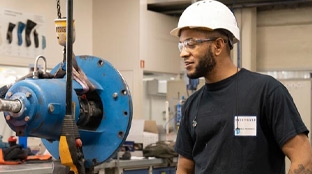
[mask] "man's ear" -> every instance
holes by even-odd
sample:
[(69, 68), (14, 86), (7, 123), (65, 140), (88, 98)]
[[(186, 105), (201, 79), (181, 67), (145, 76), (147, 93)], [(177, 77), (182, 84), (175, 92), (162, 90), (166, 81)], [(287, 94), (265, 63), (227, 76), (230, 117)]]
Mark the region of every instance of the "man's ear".
[(218, 38), (215, 42), (215, 49), (216, 47), (215, 52), (216, 55), (220, 55), (222, 51), (225, 47), (225, 43), (223, 39), (222, 38)]

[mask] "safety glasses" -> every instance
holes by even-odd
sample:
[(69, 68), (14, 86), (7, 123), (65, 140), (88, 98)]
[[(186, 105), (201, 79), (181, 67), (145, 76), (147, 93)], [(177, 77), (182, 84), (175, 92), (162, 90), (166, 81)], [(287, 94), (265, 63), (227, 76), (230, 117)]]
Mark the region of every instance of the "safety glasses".
[(218, 39), (216, 38), (208, 38), (206, 39), (188, 39), (182, 42), (179, 42), (178, 45), (179, 51), (182, 52), (183, 48), (188, 52), (195, 48), (195, 46), (204, 42), (214, 41)]

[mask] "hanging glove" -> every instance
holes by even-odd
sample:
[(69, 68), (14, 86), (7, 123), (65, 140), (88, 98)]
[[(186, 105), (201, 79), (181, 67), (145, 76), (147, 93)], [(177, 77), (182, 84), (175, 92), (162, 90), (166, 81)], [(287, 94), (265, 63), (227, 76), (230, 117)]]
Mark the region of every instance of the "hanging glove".
[(30, 34), (32, 30), (37, 24), (33, 21), (28, 19), (26, 23), (25, 38), (27, 48), (28, 47), (32, 44), (31, 43)]
[(39, 41), (38, 34), (36, 30), (36, 28), (33, 33), (34, 37), (35, 48), (38, 48), (39, 46)]
[(18, 28), (17, 32), (18, 38), (18, 45), (21, 46), (23, 42), (22, 35), (22, 33), (25, 28), (25, 24), (22, 22), (18, 22)]
[(13, 30), (14, 29), (16, 25), (10, 22), (8, 27), (6, 39), (7, 39), (9, 44), (11, 44), (13, 38), (12, 34)]

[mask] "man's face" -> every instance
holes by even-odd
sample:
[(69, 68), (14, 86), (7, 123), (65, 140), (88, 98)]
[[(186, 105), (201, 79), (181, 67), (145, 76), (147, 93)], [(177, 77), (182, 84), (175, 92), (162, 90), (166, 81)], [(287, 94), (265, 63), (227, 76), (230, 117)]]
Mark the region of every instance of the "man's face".
[[(211, 44), (215, 41), (211, 41), (203, 42), (199, 42), (194, 45), (190, 46), (186, 45), (181, 50), (180, 56), (184, 59), (185, 67), (187, 71), (187, 75), (189, 78), (193, 78), (206, 77), (214, 68), (216, 64), (215, 57), (213, 53)], [(180, 39), (179, 39), (181, 43), (188, 40), (195, 40), (193, 41), (207, 39), (208, 34), (205, 32), (189, 29), (185, 29), (181, 31)]]

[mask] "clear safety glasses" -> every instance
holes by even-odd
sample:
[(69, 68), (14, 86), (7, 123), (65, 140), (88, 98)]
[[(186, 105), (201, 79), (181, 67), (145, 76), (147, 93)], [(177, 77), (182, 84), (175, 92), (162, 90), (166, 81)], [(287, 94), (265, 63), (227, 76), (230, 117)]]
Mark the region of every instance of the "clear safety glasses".
[(195, 48), (195, 46), (201, 43), (210, 41), (214, 41), (218, 38), (209, 38), (205, 39), (188, 39), (182, 42), (179, 42), (178, 45), (179, 50), (181, 53), (184, 47), (186, 49), (184, 50), (188, 52)]

